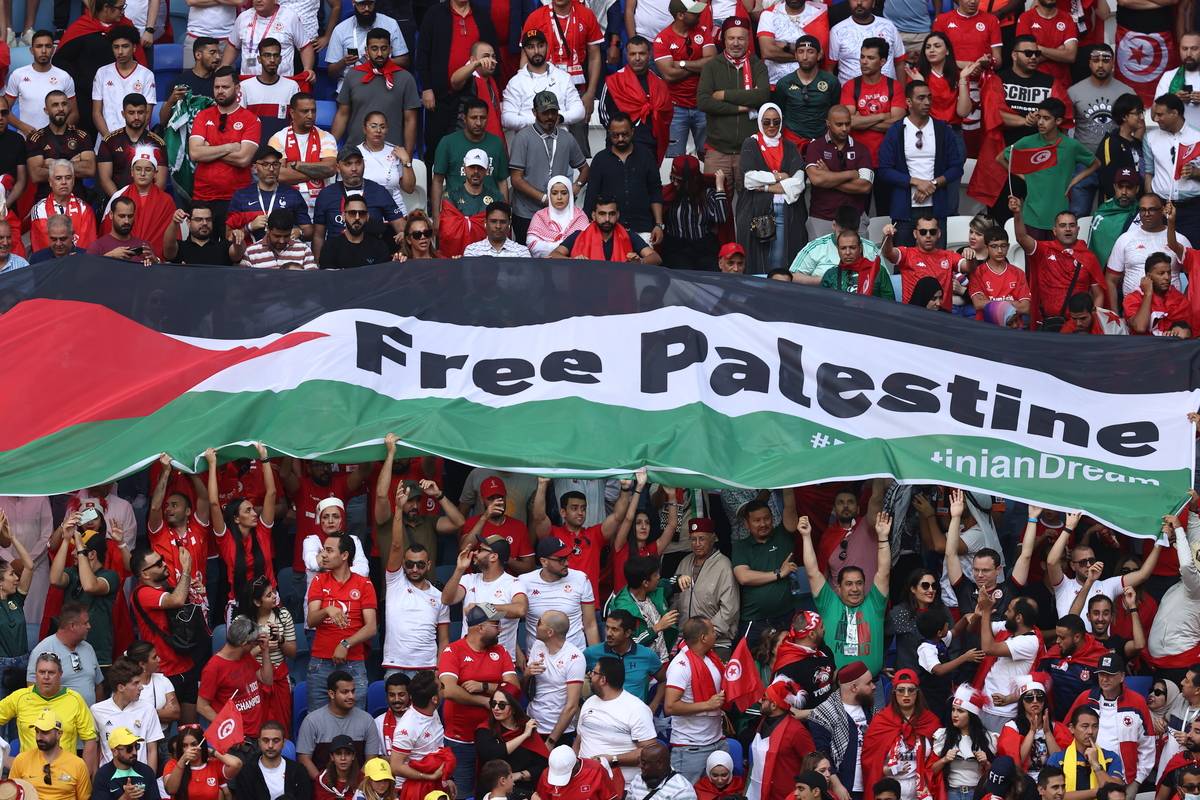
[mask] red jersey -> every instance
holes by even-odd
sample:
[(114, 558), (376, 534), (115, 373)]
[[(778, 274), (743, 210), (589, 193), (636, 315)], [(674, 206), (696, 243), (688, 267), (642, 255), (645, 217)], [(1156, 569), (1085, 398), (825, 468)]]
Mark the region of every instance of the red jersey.
[(259, 577), (254, 570), (254, 541), (257, 540), (264, 563), (264, 573), (272, 584), (276, 584), (273, 563), (272, 528), (259, 519), (255, 530), (251, 535), (242, 537), (245, 572), (243, 578), (235, 575), (236, 553), (236, 536), (229, 528), (221, 535), (214, 534), (218, 551), (226, 567), (226, 574), (232, 577), (230, 581), (230, 600), (236, 599), (234, 589), (249, 584)]
[(985, 55), (991, 55), (991, 47), (1001, 47), (1000, 22), (993, 14), (981, 11), (970, 17), (964, 15), (956, 9), (937, 15), (931, 30), (944, 33), (951, 42), (953, 47), (955, 58), (958, 62), (975, 61)]
[(998, 274), (986, 263), (977, 266), (971, 276), (968, 285), (969, 295), (983, 294), (987, 300), (1000, 300), (1017, 301), (1030, 298), (1030, 292), (1022, 271), (1014, 265), (1006, 262), (1005, 270)]
[(296, 530), (293, 558), (293, 570), (298, 574), (305, 572), (302, 554), (303, 540), (310, 535), (321, 535), (316, 509), (317, 505), (326, 498), (335, 497), (339, 499), (345, 504), (349, 497), (349, 491), (347, 487), (347, 473), (332, 472), (329, 485), (322, 485), (315, 482), (306, 474), (299, 475), (299, 489), (291, 499), (295, 508)]
[[(1033, 35), (1040, 46), (1058, 48), (1070, 42), (1078, 40), (1078, 29), (1068, 10), (1058, 8), (1054, 17), (1047, 19), (1042, 17), (1036, 6), (1018, 16), (1016, 35)], [(1038, 70), (1062, 82), (1066, 86), (1071, 85), (1070, 65), (1042, 58)]]
[[(450, 9), (451, 23), (451, 38), (447, 68), (447, 79), (462, 65), (467, 63), (470, 59), (472, 46), (481, 39), (479, 31), (470, 7), (465, 15), (459, 15), (452, 5)], [(492, 12), (494, 25), (496, 31), (507, 30), (508, 21), (506, 14), (501, 22), (496, 20), (496, 4), (493, 4)]]
[[(261, 127), (258, 116), (246, 109), (239, 107), (227, 115), (222, 115), (218, 107), (214, 105), (199, 112), (194, 120), (191, 137), (203, 139), (205, 144), (212, 146), (231, 143), (251, 142), (257, 147), (261, 137)], [(237, 167), (219, 160), (195, 164), (193, 197), (197, 200), (228, 200), (236, 189), (248, 184), (251, 178), (250, 167)]]
[[(487, 682), (494, 684), (502, 682), (504, 674), (516, 672), (513, 661), (504, 647), (498, 644), (484, 651), (475, 651), (464, 637), (455, 641), (442, 650), (438, 660), (437, 669), (438, 676), (450, 675), (456, 677), (460, 686), (467, 681)], [(487, 722), (490, 712), (486, 707), (462, 704), (446, 698), (443, 707), (443, 717), (445, 737), (460, 742), (473, 742), (476, 729)]]
[(896, 247), (901, 255), (896, 267), (902, 278), (902, 302), (908, 303), (915, 285), (924, 277), (931, 276), (938, 280), (943, 292), (942, 309), (947, 311), (951, 310), (953, 293), (951, 285), (961, 257), (956, 252), (945, 250), (937, 250), (927, 253), (915, 247)]
[[(241, 472), (236, 462), (228, 462), (218, 468), (218, 483), (219, 503), (223, 507), (237, 496), (250, 501), (257, 508), (261, 507), (265, 499), (265, 489), (260, 461), (251, 460), (245, 472)], [(282, 485), (278, 467), (273, 462), (271, 466), (277, 487)]]
[(931, 91), (931, 117), (955, 126), (961, 125), (963, 121), (957, 111), (958, 96), (957, 85), (951, 84), (944, 75), (938, 75), (932, 71), (924, 78)]
[(573, 544), (573, 552), (568, 558), (568, 566), (587, 575), (592, 585), (593, 596), (599, 598), (599, 580), (601, 568), (600, 559), (605, 542), (600, 524), (581, 529), (578, 534), (573, 534), (564, 526), (552, 526), (550, 535), (556, 537), (566, 544)]
[(1104, 287), (1105, 283), (1102, 270), (1095, 256), (1082, 241), (1077, 240), (1071, 249), (1066, 248), (1057, 241), (1038, 241), (1034, 252), (1027, 255), (1027, 270), (1036, 275), (1036, 282), (1039, 293), (1039, 303), (1043, 317), (1063, 315), (1069, 287), (1078, 262), (1081, 268), (1072, 293), (1088, 293), (1092, 286)]
[(548, 770), (543, 772), (538, 782), (537, 793), (540, 798), (554, 798), (554, 800), (613, 800), (618, 796), (612, 785), (610, 776), (596, 760), (588, 758), (577, 761), (578, 769), (565, 786), (550, 786), (548, 779)]
[(247, 652), (238, 661), (231, 661), (215, 654), (207, 662), (201, 673), (198, 694), (203, 698), (219, 713), (230, 698), (236, 696), (233, 704), (242, 717), (244, 731), (247, 737), (256, 737), (264, 720), (265, 702), (263, 697), (258, 675), (261, 664)]
[[(161, 662), (160, 671), (169, 677), (185, 673), (192, 669), (193, 663), (190, 657), (178, 653), (159, 635), (158, 629), (169, 633), (168, 611), (160, 607), (163, 598), (170, 593), (161, 588), (139, 585), (134, 592), (134, 612), (143, 638), (154, 646)], [(153, 625), (146, 625), (139, 608), (148, 616)]]
[[(505, 516), (500, 524), (496, 524), (486, 519), (479, 537), (485, 539), (493, 535), (500, 535), (508, 542), (510, 549), (510, 559), (521, 558), (533, 554), (531, 543), (526, 524), (512, 517)], [(467, 519), (461, 530), (464, 536), (473, 530), (481, 515), (476, 515)]]
[[(855, 92), (858, 79), (848, 81), (842, 86), (840, 102), (850, 108), (858, 115), (871, 115), (884, 113), (893, 108), (905, 108), (904, 92), (899, 82), (880, 75), (877, 83), (870, 83), (863, 79), (856, 99)], [(854, 132), (854, 139), (861, 144), (870, 152), (873, 163), (878, 163), (878, 153), (885, 134), (874, 130), (860, 130)]]
[[(715, 46), (711, 30), (703, 25), (698, 25), (685, 36), (676, 33), (672, 26), (668, 26), (656, 36), (653, 45), (653, 56), (656, 62), (666, 59), (678, 61), (696, 60), (702, 57), (704, 48), (710, 45)], [(694, 110), (697, 106), (698, 74), (691, 74), (679, 81), (668, 81), (667, 85), (673, 105)]]
[(210, 525), (205, 525), (199, 522), (193, 510), (188, 519), (186, 531), (181, 535), (162, 522), (158, 528), (148, 529), (150, 547), (163, 558), (167, 566), (169, 581), (176, 586), (183, 579), (179, 554), (181, 548), (186, 547), (192, 554), (192, 575), (187, 579), (197, 578), (203, 581), (205, 577), (209, 538), (212, 534)]
[[(312, 658), (331, 658), (342, 639), (348, 638), (362, 629), (364, 625), (363, 609), (377, 609), (378, 605), (374, 587), (369, 579), (351, 572), (345, 583), (340, 583), (330, 572), (322, 572), (314, 579), (307, 594), (307, 603), (319, 599), (321, 608), (337, 605), (346, 613), (349, 624), (345, 629), (338, 626), (331, 619), (325, 618), (319, 624), (312, 643)], [(350, 648), (348, 660), (365, 661), (366, 650), (365, 645), (361, 643)]]
[[(1168, 333), (1173, 322), (1181, 320), (1192, 323), (1189, 303), (1185, 295), (1171, 285), (1165, 295), (1161, 295), (1156, 292), (1152, 294), (1152, 301), (1149, 334), (1161, 336)], [(1123, 308), (1126, 320), (1130, 324), (1130, 334), (1136, 333), (1133, 329), (1133, 320), (1139, 309), (1143, 298), (1143, 292), (1139, 289), (1124, 298)]]
[[(188, 786), (188, 800), (219, 800), (221, 789), (226, 787), (228, 782), (225, 776), (223, 764), (215, 758), (210, 758), (202, 767), (192, 766)], [(169, 775), (178, 763), (176, 759), (169, 759), (162, 775)]]
[(550, 5), (541, 5), (527, 17), (522, 27), (523, 32), (539, 29), (544, 35), (548, 44), (547, 60), (567, 71), (576, 85), (586, 83), (585, 68), (589, 45), (603, 45), (604, 36), (595, 15), (588, 6), (577, 0), (572, 0), (571, 13), (565, 17), (557, 14)]

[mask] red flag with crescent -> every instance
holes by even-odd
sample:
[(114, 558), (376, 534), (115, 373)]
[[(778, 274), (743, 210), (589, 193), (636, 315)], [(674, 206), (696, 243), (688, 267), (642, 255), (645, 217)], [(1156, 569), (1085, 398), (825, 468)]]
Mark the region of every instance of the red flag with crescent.
[(218, 752), (227, 753), (231, 747), (244, 741), (244, 735), (242, 715), (233, 702), (237, 692), (229, 699), (216, 717), (211, 722), (205, 734), (208, 743)]
[(1147, 107), (1152, 105), (1159, 80), (1167, 70), (1178, 66), (1179, 60), (1175, 38), (1171, 31), (1143, 32), (1131, 30), (1118, 24), (1116, 31), (1116, 77), (1134, 89)]

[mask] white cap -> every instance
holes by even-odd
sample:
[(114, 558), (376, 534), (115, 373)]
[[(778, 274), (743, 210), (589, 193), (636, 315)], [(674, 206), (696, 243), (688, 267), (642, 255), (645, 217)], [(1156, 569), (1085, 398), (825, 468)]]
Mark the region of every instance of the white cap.
[(329, 497), (322, 500), (317, 504), (316, 512), (319, 516), (326, 508), (335, 507), (345, 512), (345, 508), (344, 504), (339, 498), (333, 497)]
[(477, 166), (485, 168), (489, 167), (490, 161), (486, 152), (479, 148), (473, 148), (465, 154), (463, 162), (464, 166)]
[(953, 708), (959, 708), (979, 716), (981, 712), (980, 700), (984, 698), (975, 691), (974, 687), (967, 683), (959, 684), (959, 686), (954, 694), (952, 704)]
[(153, 147), (147, 146), (136, 146), (130, 165), (140, 160), (148, 160), (155, 169), (159, 166)]
[(1025, 676), (1020, 682), (1020, 690), (1019, 694), (1023, 695), (1024, 694), (1033, 691), (1040, 691), (1045, 693), (1046, 689), (1044, 684), (1036, 680), (1030, 676)]
[(550, 754), (548, 761), (547, 781), (549, 785), (558, 787), (565, 786), (571, 778), (578, 759), (572, 747), (568, 745), (558, 745)]

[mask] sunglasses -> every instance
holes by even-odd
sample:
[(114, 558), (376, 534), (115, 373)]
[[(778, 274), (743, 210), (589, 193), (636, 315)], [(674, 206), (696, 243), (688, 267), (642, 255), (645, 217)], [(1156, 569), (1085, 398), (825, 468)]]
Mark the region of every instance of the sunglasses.
[(924, 133), (921, 129), (916, 132), (915, 142), (917, 149), (922, 149), (924, 142)]
[(1165, 690), (1155, 688), (1150, 691), (1150, 695), (1162, 696), (1166, 696)]
[(917, 687), (909, 685), (903, 685), (901, 686), (897, 686), (894, 690), (895, 693), (901, 695), (917, 694)]
[(51, 768), (49, 764), (43, 764), (43, 780), (46, 785), (51, 786), (53, 785), (52, 777), (51, 772)]
[(1042, 56), (1040, 50), (1032, 49), (1034, 50), (1021, 50), (1013, 51), (1019, 54), (1031, 58), (1038, 58)]
[(429, 562), (425, 560), (416, 561), (408, 560), (404, 560), (404, 567), (408, 569), (420, 568), (426, 566)]
[(926, 229), (915, 229), (915, 233), (918, 235), (929, 236), (936, 236), (940, 233), (938, 228), (928, 228)]
[(1098, 561), (1094, 556), (1089, 558), (1085, 558), (1072, 562), (1072, 563), (1086, 566), (1090, 566), (1096, 563)]
[(164, 565), (164, 560), (160, 558), (159, 560), (151, 564), (147, 565), (143, 568), (143, 571), (156, 568)]
[(1039, 701), (1044, 701), (1046, 696), (1044, 692), (1036, 691), (1023, 694), (1021, 699), (1028, 702)]
[(225, 132), (228, 118), (229, 115), (225, 114), (220, 114), (219, 117), (218, 132)]
[(510, 703), (507, 701), (502, 700), (498, 701), (494, 700), (489, 701), (489, 706), (494, 709), (504, 709), (509, 707)]
[(918, 584), (920, 589), (926, 590), (930, 590), (936, 588), (936, 584), (932, 582), (923, 581)]
[(777, 127), (781, 125), (781, 120), (771, 119), (763, 119), (763, 123), (764, 127)]
[(408, 234), (409, 237), (413, 239), (423, 239), (432, 237), (432, 232), (429, 230), (417, 230), (415, 231), (410, 231)]

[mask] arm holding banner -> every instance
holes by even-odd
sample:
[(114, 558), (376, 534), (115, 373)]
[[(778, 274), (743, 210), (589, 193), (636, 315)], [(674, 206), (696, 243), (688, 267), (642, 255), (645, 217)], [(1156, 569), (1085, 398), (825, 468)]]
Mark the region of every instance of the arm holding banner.
[(545, 511), (546, 491), (551, 479), (539, 476), (537, 480), (537, 486), (532, 505), (529, 529), (533, 532), (535, 540), (549, 535), (552, 525)]
[(803, 516), (798, 519), (797, 529), (801, 537), (803, 562), (809, 582), (812, 595), (816, 597), (827, 582), (817, 562), (817, 557), (812, 542), (812, 530), (810, 522), (807, 516)]
[(1167, 242), (1169, 247), (1179, 261), (1184, 261), (1187, 248), (1178, 240), (1176, 229), (1176, 216), (1177, 210), (1173, 202), (1167, 201), (1164, 207), (1164, 215), (1166, 219), (1167, 231)]
[(1040, 507), (1029, 505), (1026, 525), (1022, 540), (1020, 552), (1011, 572), (1011, 578), (1015, 584), (1022, 586), (1026, 584), (1032, 559), (1036, 536), (1037, 526), (1037, 521), (1043, 511)]
[(1064, 528), (1056, 538), (1047, 556), (1045, 576), (1046, 585), (1052, 590), (1064, 579), (1064, 575), (1061, 564), (1063, 558), (1066, 552), (1067, 542), (1075, 529), (1064, 524)]
[(951, 493), (951, 518), (946, 535), (944, 554), (944, 561), (948, 578), (952, 586), (956, 585), (963, 577), (962, 567), (959, 559), (959, 555), (966, 552), (966, 547), (962, 543), (960, 538), (961, 518), (965, 508), (965, 499), (960, 489), (954, 489)]
[(892, 515), (885, 511), (879, 511), (875, 518), (874, 528), (878, 540), (877, 569), (874, 580), (874, 585), (885, 597), (888, 593), (890, 588), (890, 576), (892, 565), (890, 537), (892, 528)]
[(1177, 515), (1169, 514), (1163, 516), (1165, 533), (1168, 527), (1174, 532), (1175, 537), (1174, 542), (1180, 565), (1180, 573), (1181, 579), (1188, 594), (1192, 597), (1200, 596), (1200, 572), (1197, 568), (1193, 554), (1185, 531), (1181, 526)]

